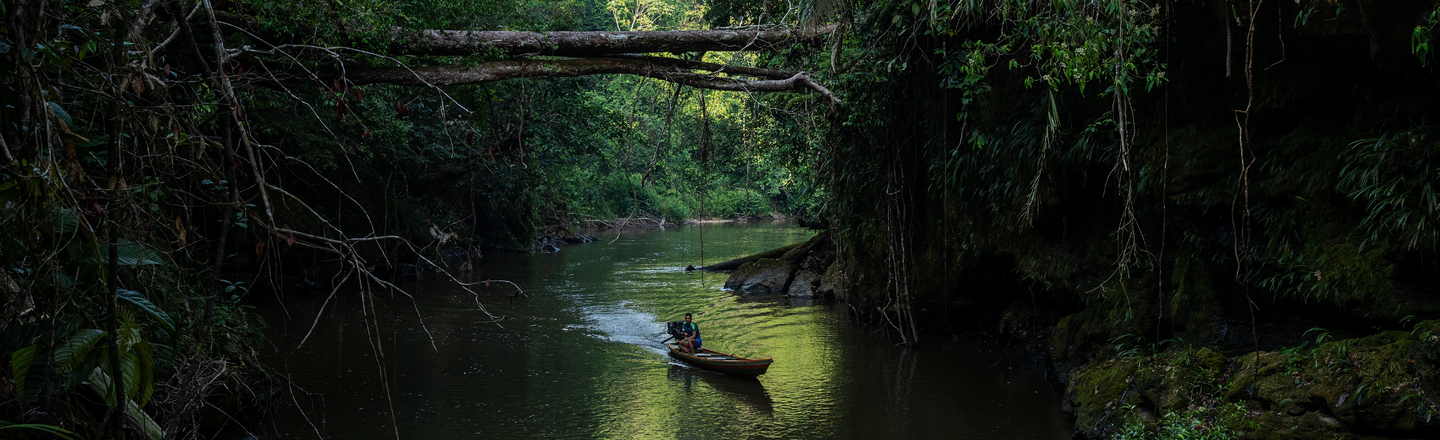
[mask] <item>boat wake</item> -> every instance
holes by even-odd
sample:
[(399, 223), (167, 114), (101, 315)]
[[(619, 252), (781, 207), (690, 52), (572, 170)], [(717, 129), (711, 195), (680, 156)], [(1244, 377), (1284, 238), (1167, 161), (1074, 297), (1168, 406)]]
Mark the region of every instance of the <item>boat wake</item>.
[(615, 304), (590, 306), (582, 308), (581, 314), (587, 323), (584, 327), (589, 335), (604, 340), (644, 347), (662, 356), (666, 354), (668, 349), (660, 341), (664, 334), (664, 323), (658, 322), (654, 315), (633, 310), (628, 307), (628, 300)]

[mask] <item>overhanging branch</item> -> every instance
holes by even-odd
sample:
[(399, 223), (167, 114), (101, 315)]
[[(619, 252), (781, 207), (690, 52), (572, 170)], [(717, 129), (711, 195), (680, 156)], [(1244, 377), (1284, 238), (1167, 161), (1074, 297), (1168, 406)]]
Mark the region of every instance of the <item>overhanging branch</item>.
[(605, 58), (611, 58), (644, 61), (675, 68), (693, 70), (703, 70), (718, 73), (724, 73), (732, 76), (739, 75), (762, 78), (781, 79), (793, 76), (795, 72), (791, 72), (760, 68), (712, 63), (672, 58), (630, 54), (605, 55)]
[(770, 31), (740, 30), (645, 31), (635, 32), (539, 32), (444, 30), (410, 30), (396, 27), (392, 29), (397, 48), (412, 54), (449, 56), (481, 54), (493, 51), (510, 55), (543, 55), (589, 57), (617, 54), (644, 53), (677, 53), (711, 51), (762, 51), (805, 40), (834, 31), (834, 25), (813, 31), (774, 30)]
[(754, 69), (765, 73), (768, 79), (748, 80), (697, 73), (671, 64), (694, 63), (681, 60), (677, 63), (663, 62), (647, 59), (588, 58), (559, 60), (510, 60), (490, 62), (471, 67), (463, 66), (445, 66), (348, 68), (345, 73), (345, 80), (356, 85), (379, 83), (419, 86), (440, 86), (471, 85), (519, 78), (542, 77), (572, 77), (602, 74), (628, 74), (648, 77), (698, 88), (728, 91), (763, 92), (796, 92), (811, 91), (819, 93), (835, 104), (842, 103), (831, 91), (812, 80), (806, 72), (785, 72)]

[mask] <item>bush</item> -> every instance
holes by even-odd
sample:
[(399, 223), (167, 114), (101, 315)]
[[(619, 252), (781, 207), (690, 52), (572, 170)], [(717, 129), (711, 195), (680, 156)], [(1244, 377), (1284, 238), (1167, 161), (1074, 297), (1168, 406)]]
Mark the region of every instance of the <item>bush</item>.
[(770, 200), (757, 192), (744, 189), (733, 189), (716, 190), (709, 194), (706, 206), (709, 215), (713, 217), (729, 217), (737, 215), (765, 215), (771, 212)]

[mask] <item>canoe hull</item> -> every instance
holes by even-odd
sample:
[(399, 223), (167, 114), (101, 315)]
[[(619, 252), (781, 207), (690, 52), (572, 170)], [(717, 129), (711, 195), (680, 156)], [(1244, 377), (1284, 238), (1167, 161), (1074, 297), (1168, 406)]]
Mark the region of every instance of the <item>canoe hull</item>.
[(754, 359), (742, 358), (708, 349), (702, 348), (698, 355), (681, 352), (677, 344), (667, 344), (671, 357), (693, 366), (713, 371), (740, 376), (754, 377), (765, 374), (774, 359)]

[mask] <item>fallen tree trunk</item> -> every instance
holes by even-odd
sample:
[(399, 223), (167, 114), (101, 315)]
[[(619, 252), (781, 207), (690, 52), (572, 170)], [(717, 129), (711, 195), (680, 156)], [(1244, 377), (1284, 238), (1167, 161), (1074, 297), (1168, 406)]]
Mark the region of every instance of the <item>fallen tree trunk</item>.
[(805, 241), (766, 251), (761, 253), (730, 260), (697, 268), (697, 270), (714, 271), (731, 271), (735, 270), (746, 263), (764, 258), (767, 259), (778, 259), (795, 248), (809, 242)]
[[(657, 62), (651, 59), (617, 58), (589, 58), (560, 60), (508, 60), (485, 63), (474, 66), (441, 66), (350, 68), (343, 73), (344, 80), (357, 85), (380, 83), (417, 86), (446, 86), (479, 84), (518, 78), (543, 77), (571, 77), (601, 74), (628, 74), (648, 77), (697, 88), (727, 91), (762, 92), (795, 92), (810, 91), (818, 93), (837, 105), (842, 102), (831, 91), (812, 80), (806, 72), (784, 72), (747, 68), (747, 72), (768, 75), (790, 75), (782, 79), (766, 79), (748, 80), (698, 73), (679, 67), (683, 65), (706, 64), (715, 68), (728, 68), (722, 65), (675, 60), (670, 62)], [(334, 72), (333, 77), (340, 78), (340, 74)]]
[(634, 53), (674, 53), (720, 51), (764, 51), (813, 38), (834, 31), (835, 25), (811, 31), (779, 30), (697, 30), (675, 31), (597, 32), (541, 32), (454, 30), (411, 30), (396, 27), (392, 29), (398, 49), (411, 54), (448, 56), (480, 54), (495, 51), (511, 55), (593, 56)]

